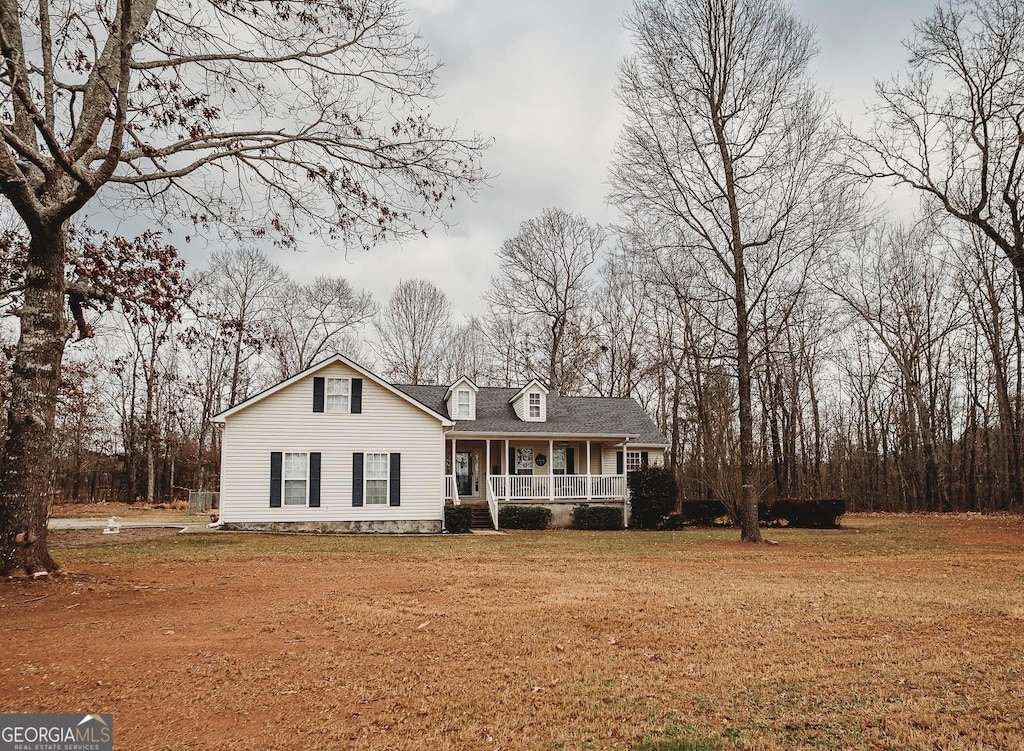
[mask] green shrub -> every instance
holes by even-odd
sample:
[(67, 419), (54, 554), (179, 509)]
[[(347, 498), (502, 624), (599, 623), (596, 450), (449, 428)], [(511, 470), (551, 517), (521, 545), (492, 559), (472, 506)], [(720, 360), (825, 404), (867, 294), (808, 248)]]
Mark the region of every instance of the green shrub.
[(573, 526), (580, 530), (621, 530), (623, 526), (623, 513), (621, 508), (606, 506), (594, 506), (578, 505), (573, 510)]
[(472, 507), (461, 505), (459, 506), (445, 506), (444, 513), (445, 529), (450, 533), (460, 534), (469, 533), (471, 528), (472, 518)]
[(717, 519), (728, 515), (728, 509), (721, 501), (710, 499), (703, 500), (683, 500), (680, 507), (682, 519), (687, 524), (699, 526), (713, 526)]
[(549, 509), (539, 506), (513, 505), (504, 505), (499, 510), (499, 528), (538, 530), (547, 529), (550, 525), (552, 518), (552, 513)]
[(676, 478), (674, 471), (665, 467), (652, 466), (641, 468), (628, 474), (628, 483), (630, 492), (631, 526), (641, 529), (657, 529), (664, 518), (676, 509), (678, 490)]

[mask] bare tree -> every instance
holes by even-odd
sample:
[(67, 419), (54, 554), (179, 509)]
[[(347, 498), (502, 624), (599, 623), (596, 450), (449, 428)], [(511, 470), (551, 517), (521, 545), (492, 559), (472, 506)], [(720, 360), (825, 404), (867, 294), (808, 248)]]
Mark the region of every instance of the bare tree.
[(377, 317), (375, 325), (380, 342), (378, 353), (384, 364), (385, 372), (392, 380), (416, 384), (423, 382), (425, 377), (437, 381), (443, 352), (452, 345), (451, 306), (444, 292), (429, 281), (415, 279), (400, 281), (393, 292), (388, 304)]
[[(637, 0), (626, 22), (637, 50), (620, 68), (619, 96), (628, 113), (613, 169), (611, 198), (637, 223), (676, 231), (676, 251), (694, 256), (710, 294), (732, 305), (738, 406), (741, 501), (741, 539), (754, 542), (762, 540), (758, 525), (752, 402), (752, 367), (757, 358), (752, 319), (757, 310), (769, 310), (781, 322), (807, 279), (808, 269), (841, 227), (852, 204), (830, 166), (839, 138), (824, 97), (808, 82), (807, 67), (815, 52), (813, 32), (776, 0)], [(772, 340), (762, 332), (761, 343)]]
[(279, 379), (286, 379), (335, 352), (343, 352), (355, 357), (359, 346), (355, 334), (377, 313), (377, 306), (368, 292), (358, 292), (343, 278), (318, 277), (308, 284), (289, 282), (277, 288), (274, 316), (266, 324), (266, 339)]
[[(434, 98), (437, 64), (412, 32), (396, 0), (294, 0), (219, 2), (212, 0), (115, 0), (91, 4), (76, 0), (0, 1), (0, 102), (0, 190), (21, 219), (28, 236), (20, 338), (14, 362), (4, 463), (0, 475), (0, 573), (49, 570), (55, 565), (46, 549), (46, 502), (60, 364), (69, 330), (66, 312), (93, 296), (89, 284), (69, 286), (63, 271), (72, 254), (68, 244), (69, 219), (94, 201), (107, 197), (194, 221), (200, 227), (219, 224), (295, 246), (297, 225), (304, 225), (355, 246), (368, 247), (382, 238), (408, 235), (439, 219), (459, 191), (479, 184), (480, 138), (460, 139), (451, 128), (432, 125), (424, 104)], [(84, 319), (75, 315), (80, 334), (89, 333)]]
[(909, 55), (907, 77), (877, 83), (876, 123), (869, 137), (859, 140), (861, 173), (918, 190), (926, 205), (981, 231), (1008, 259), (1024, 292), (1024, 67), (1024, 0), (947, 0), (938, 4), (930, 17), (915, 25), (915, 36), (905, 44)]
[(592, 284), (587, 275), (605, 239), (604, 231), (580, 216), (555, 208), (547, 208), (540, 216), (522, 223), (516, 236), (505, 241), (497, 253), (501, 263), (500, 275), (493, 279), (484, 297), (495, 309), (523, 319), (535, 328), (529, 347), (536, 348), (543, 358), (538, 368), (550, 387), (557, 392), (576, 389), (582, 382), (582, 363), (577, 358), (587, 355), (579, 346), (587, 296)]

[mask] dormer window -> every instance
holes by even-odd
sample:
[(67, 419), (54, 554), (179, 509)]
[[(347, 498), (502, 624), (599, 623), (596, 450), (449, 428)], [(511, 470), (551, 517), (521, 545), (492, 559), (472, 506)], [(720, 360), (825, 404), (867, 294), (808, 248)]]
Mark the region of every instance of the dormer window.
[(456, 419), (471, 419), (472, 415), (471, 410), (471, 394), (469, 390), (459, 390), (457, 393), (457, 398)]
[(540, 393), (533, 392), (529, 394), (529, 417), (535, 419), (541, 418), (541, 399), (542, 397)]

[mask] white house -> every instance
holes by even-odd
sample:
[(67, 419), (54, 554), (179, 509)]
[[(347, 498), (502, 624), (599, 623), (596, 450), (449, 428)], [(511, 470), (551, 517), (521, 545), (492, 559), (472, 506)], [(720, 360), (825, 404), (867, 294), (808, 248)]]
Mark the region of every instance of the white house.
[(335, 355), (212, 418), (222, 426), (220, 518), (226, 528), (311, 531), (441, 532), (446, 503), (475, 505), (479, 518), (497, 529), (499, 507), (504, 504), (544, 505), (552, 510), (555, 526), (567, 526), (574, 506), (581, 504), (619, 505), (628, 516), (626, 475), (645, 463), (662, 464), (666, 441), (651, 419), (633, 399), (559, 396), (535, 380), (518, 389), (479, 387), (465, 376), (449, 386), (393, 385), (342, 355)]

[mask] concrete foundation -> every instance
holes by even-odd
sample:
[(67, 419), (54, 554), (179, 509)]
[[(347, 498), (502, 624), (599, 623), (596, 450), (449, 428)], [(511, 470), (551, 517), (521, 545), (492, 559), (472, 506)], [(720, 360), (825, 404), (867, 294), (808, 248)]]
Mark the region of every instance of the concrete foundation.
[(225, 522), (221, 529), (236, 531), (247, 531), (330, 534), (368, 533), (415, 534), (434, 534), (442, 532), (442, 522), (438, 520), (380, 520), (376, 521), (329, 521), (287, 522)]

